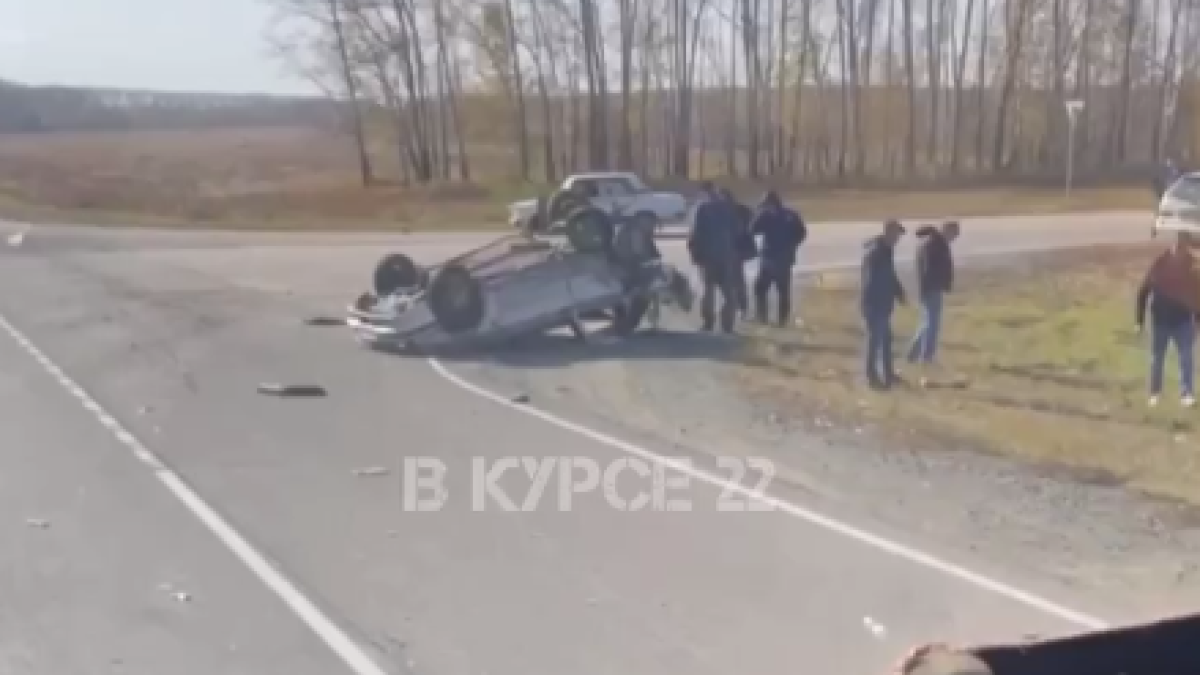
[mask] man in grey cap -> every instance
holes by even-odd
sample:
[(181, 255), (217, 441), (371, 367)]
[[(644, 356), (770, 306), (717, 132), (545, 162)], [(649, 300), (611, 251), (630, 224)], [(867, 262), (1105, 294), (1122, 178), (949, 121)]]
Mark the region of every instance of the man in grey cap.
[(895, 248), (906, 229), (896, 220), (892, 219), (885, 222), (883, 234), (870, 238), (865, 244), (861, 267), (860, 307), (866, 332), (865, 369), (866, 380), (874, 389), (889, 389), (897, 380), (893, 364), (891, 319), (896, 303), (905, 303), (905, 293), (896, 271), (894, 257)]

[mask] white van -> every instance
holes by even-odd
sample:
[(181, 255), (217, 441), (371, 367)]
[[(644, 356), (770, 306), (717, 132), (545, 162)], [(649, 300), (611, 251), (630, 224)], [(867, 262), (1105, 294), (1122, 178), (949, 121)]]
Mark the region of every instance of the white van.
[(1161, 231), (1166, 232), (1186, 231), (1200, 234), (1200, 172), (1193, 172), (1182, 175), (1166, 190), (1159, 204), (1152, 230), (1152, 236)]

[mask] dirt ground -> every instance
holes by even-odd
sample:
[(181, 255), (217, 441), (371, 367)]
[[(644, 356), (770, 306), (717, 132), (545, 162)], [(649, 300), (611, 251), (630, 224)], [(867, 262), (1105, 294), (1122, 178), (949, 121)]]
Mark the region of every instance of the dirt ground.
[(1199, 414), (1178, 405), (1177, 369), (1169, 362), (1164, 402), (1155, 409), (1147, 407), (1147, 352), (1144, 339), (1134, 332), (1134, 300), (1137, 284), (1155, 248), (1098, 248), (1085, 251), (1034, 256), (1005, 269), (963, 271), (947, 302), (939, 367), (927, 371), (904, 360), (919, 310), (913, 306), (898, 310), (895, 352), (904, 384), (890, 392), (876, 392), (863, 385), (855, 285), (845, 276), (828, 275), (803, 291), (803, 327), (755, 330), (745, 347), (742, 381), (754, 397), (770, 397), (803, 415), (815, 430), (830, 423), (870, 426), (879, 436), (917, 448), (939, 450), (967, 448), (1015, 457), (1074, 480), (1108, 486), (1128, 486), (1152, 495), (1200, 505)]
[[(511, 153), (502, 148), (471, 148), (477, 185), (449, 184), (427, 187), (404, 187), (395, 183), (399, 174), (394, 151), (384, 147), (373, 148), (372, 157), (385, 184), (365, 190), (358, 183), (356, 162), (350, 142), (337, 134), (315, 129), (202, 130), (183, 132), (71, 133), (1, 137), (0, 142), (0, 216), (36, 222), (81, 222), (108, 224), (274, 229), (454, 230), (507, 227), (507, 203), (536, 196), (550, 187), (522, 184), (513, 178)], [(809, 220), (879, 219), (901, 213), (910, 218), (955, 213), (961, 217), (1088, 210), (1149, 208), (1153, 202), (1146, 186), (1076, 190), (1068, 200), (1060, 189), (995, 188), (932, 192), (911, 191), (797, 190), (782, 186), (789, 199), (801, 205)], [(764, 185), (742, 185), (745, 199), (757, 199)]]

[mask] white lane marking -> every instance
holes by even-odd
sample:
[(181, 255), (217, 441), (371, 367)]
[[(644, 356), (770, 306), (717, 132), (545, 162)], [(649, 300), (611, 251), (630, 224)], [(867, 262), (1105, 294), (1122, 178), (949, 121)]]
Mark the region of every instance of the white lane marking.
[[(758, 492), (722, 477), (542, 410), (529, 403), (515, 403), (506, 397), (475, 384), (454, 373), (435, 358), (429, 358), (428, 362), (436, 373), (451, 383), (471, 393), (520, 413), (534, 417), (561, 429), (574, 433), (615, 449), (676, 470), (692, 478), (763, 503), (778, 511), (910, 562), (936, 571), (1087, 629), (1100, 630), (1109, 627), (1108, 622), (968, 569), (962, 566), (775, 497)], [(858, 263), (831, 263), (805, 266), (802, 272), (809, 273), (852, 267)], [(966, 257), (986, 255), (993, 251), (969, 252)]]
[(908, 561), (945, 574), (1066, 621), (1091, 630), (1099, 630), (1109, 627), (1105, 621), (972, 571), (953, 563), (775, 497), (762, 494), (725, 478), (555, 415), (526, 403), (518, 404), (501, 395), (468, 381), (451, 371), (435, 358), (429, 358), (428, 362), (436, 373), (453, 384), (471, 393), (508, 408), (541, 420), (561, 429), (580, 435), (599, 443), (678, 471), (692, 478), (760, 502), (776, 510)]
[(0, 314), (0, 327), (86, 410), (143, 464), (152, 470), (157, 479), (244, 564), (270, 589), (357, 675), (386, 675), (385, 671), (353, 640), (290, 582), (280, 571), (276, 569), (215, 511), (178, 475), (163, 464), (161, 460), (101, 406), (6, 318)]

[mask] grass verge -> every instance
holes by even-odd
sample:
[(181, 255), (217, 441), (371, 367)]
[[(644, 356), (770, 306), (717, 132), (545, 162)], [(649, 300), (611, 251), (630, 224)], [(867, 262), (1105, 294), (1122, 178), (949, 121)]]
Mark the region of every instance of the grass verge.
[(1016, 457), (1072, 480), (1110, 486), (1124, 485), (1153, 495), (1200, 505), (1200, 413), (1179, 407), (1175, 360), (1169, 361), (1166, 396), (1157, 410), (1146, 407), (1147, 348), (1132, 327), (1134, 286), (1155, 248), (1104, 247), (1079, 251), (1038, 255), (993, 268), (962, 270), (955, 293), (947, 298), (939, 368), (928, 373), (930, 386), (920, 387), (921, 370), (903, 360), (917, 317), (916, 307), (900, 308), (895, 324), (897, 361), (906, 384), (890, 392), (874, 392), (861, 384), (861, 339), (853, 274), (825, 275), (808, 283), (799, 296), (803, 327), (752, 330), (738, 375), (750, 394), (796, 416), (817, 430), (845, 426), (869, 430), (883, 445), (934, 450), (976, 450)]

